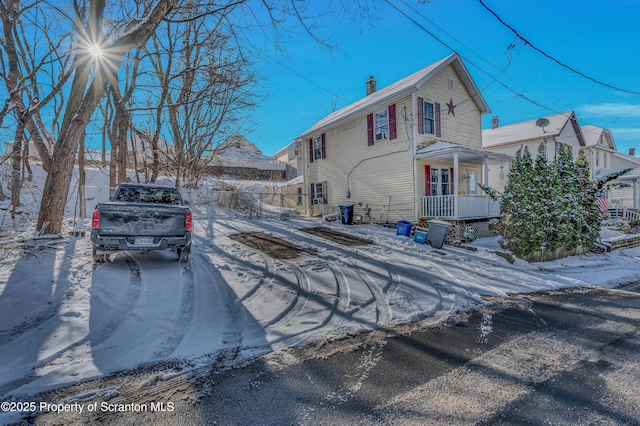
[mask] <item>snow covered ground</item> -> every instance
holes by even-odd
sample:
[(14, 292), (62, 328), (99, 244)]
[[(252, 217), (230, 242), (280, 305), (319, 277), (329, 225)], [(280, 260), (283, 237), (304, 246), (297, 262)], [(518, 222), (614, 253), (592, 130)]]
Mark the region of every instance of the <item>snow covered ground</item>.
[[(33, 183), (25, 193), (20, 226), (8, 220), (6, 210), (0, 210), (0, 371), (0, 401), (24, 400), (25, 396), (157, 363), (175, 364), (186, 370), (211, 365), (233, 365), (258, 355), (320, 340), (340, 338), (360, 330), (387, 327), (409, 321), (439, 322), (470, 306), (484, 303), (482, 295), (498, 296), (577, 286), (612, 286), (640, 280), (640, 247), (600, 255), (588, 254), (550, 262), (530, 264), (518, 259), (513, 265), (494, 253), (498, 248), (496, 238), (478, 240), (471, 244), (477, 251), (447, 246), (437, 250), (395, 234), (395, 230), (374, 225), (347, 226), (314, 218), (293, 217), (282, 221), (277, 211), (254, 220), (222, 208), (202, 196), (193, 204), (195, 235), (190, 263), (180, 264), (172, 252), (153, 252), (147, 254), (120, 252), (105, 264), (93, 264), (89, 236), (38, 236), (31, 225), (37, 207), (38, 183)], [(229, 238), (234, 233), (261, 231), (316, 252), (281, 261)], [(373, 240), (373, 244), (350, 247), (304, 232), (303, 228), (322, 226)], [(107, 196), (105, 172), (97, 168), (90, 172), (89, 211)], [(87, 230), (87, 220), (78, 220), (74, 196), (70, 197), (66, 230)], [(10, 418), (0, 414), (0, 423)]]

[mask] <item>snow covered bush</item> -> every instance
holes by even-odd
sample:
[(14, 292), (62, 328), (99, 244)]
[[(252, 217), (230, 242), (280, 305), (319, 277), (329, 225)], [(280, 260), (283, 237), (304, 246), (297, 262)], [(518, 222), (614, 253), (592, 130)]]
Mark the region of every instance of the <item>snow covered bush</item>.
[[(554, 251), (561, 248), (571, 250), (580, 247), (592, 247), (598, 237), (600, 228), (600, 212), (596, 203), (597, 193), (608, 182), (627, 172), (626, 170), (593, 181), (589, 179), (589, 165), (584, 153), (580, 151), (575, 163), (568, 145), (564, 145), (554, 162), (548, 162), (543, 143), (538, 148), (537, 157), (534, 161), (527, 147), (518, 151), (509, 173), (508, 180), (500, 201), (501, 215), (500, 221), (492, 226), (501, 234), (500, 243), (502, 247), (511, 251), (518, 257), (524, 257), (543, 250)], [(483, 188), (488, 194), (492, 195), (490, 188)]]

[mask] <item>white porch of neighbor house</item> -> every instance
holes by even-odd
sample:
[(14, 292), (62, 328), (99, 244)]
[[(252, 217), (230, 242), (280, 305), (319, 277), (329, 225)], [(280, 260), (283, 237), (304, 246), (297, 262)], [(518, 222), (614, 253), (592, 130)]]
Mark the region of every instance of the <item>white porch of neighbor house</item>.
[(480, 189), (477, 184), (488, 184), (489, 166), (489, 160), (509, 161), (512, 156), (481, 149), (442, 142), (437, 142), (417, 151), (416, 156), (416, 190), (423, 192), (417, 195), (418, 202), (417, 212), (418, 218), (431, 219), (460, 220), (480, 219), (498, 217), (500, 213), (499, 206), (499, 200), (493, 200)]

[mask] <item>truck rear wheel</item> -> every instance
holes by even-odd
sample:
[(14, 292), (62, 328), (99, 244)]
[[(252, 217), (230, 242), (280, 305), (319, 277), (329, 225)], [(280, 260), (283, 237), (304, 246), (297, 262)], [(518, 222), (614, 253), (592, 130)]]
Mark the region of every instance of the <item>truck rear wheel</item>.
[(178, 256), (178, 261), (181, 262), (188, 262), (189, 260), (190, 250), (186, 250), (181, 247), (177, 247), (176, 252)]
[(96, 246), (93, 246), (92, 251), (92, 255), (95, 263), (103, 263), (108, 260), (109, 256), (108, 254), (97, 254), (97, 250)]

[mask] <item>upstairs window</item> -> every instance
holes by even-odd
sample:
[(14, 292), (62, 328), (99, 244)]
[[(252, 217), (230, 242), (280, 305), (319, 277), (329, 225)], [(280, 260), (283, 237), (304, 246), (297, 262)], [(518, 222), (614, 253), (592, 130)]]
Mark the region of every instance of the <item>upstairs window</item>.
[(377, 142), (385, 140), (393, 140), (397, 138), (396, 111), (396, 105), (392, 104), (385, 109), (374, 114), (367, 114), (367, 130), (368, 136), (367, 138), (369, 147)]
[(326, 158), (326, 141), (324, 133), (319, 136), (311, 139), (309, 139), (309, 150), (310, 164), (317, 160), (324, 159)]
[(386, 109), (375, 114), (374, 113), (375, 133), (375, 142), (388, 139), (389, 137), (389, 127), (388, 112)]
[(565, 146), (569, 151), (571, 154), (572, 152), (572, 146), (568, 145), (568, 144), (557, 141), (556, 141), (555, 145), (556, 151), (556, 157), (558, 157), (564, 148)]
[(426, 101), (423, 103), (424, 125), (424, 134), (435, 134), (435, 123), (434, 108), (434, 104)]
[(426, 134), (433, 135), (436, 137), (441, 137), (440, 122), (440, 104), (436, 102), (431, 102), (420, 97), (418, 97), (417, 107), (418, 117), (418, 134)]

